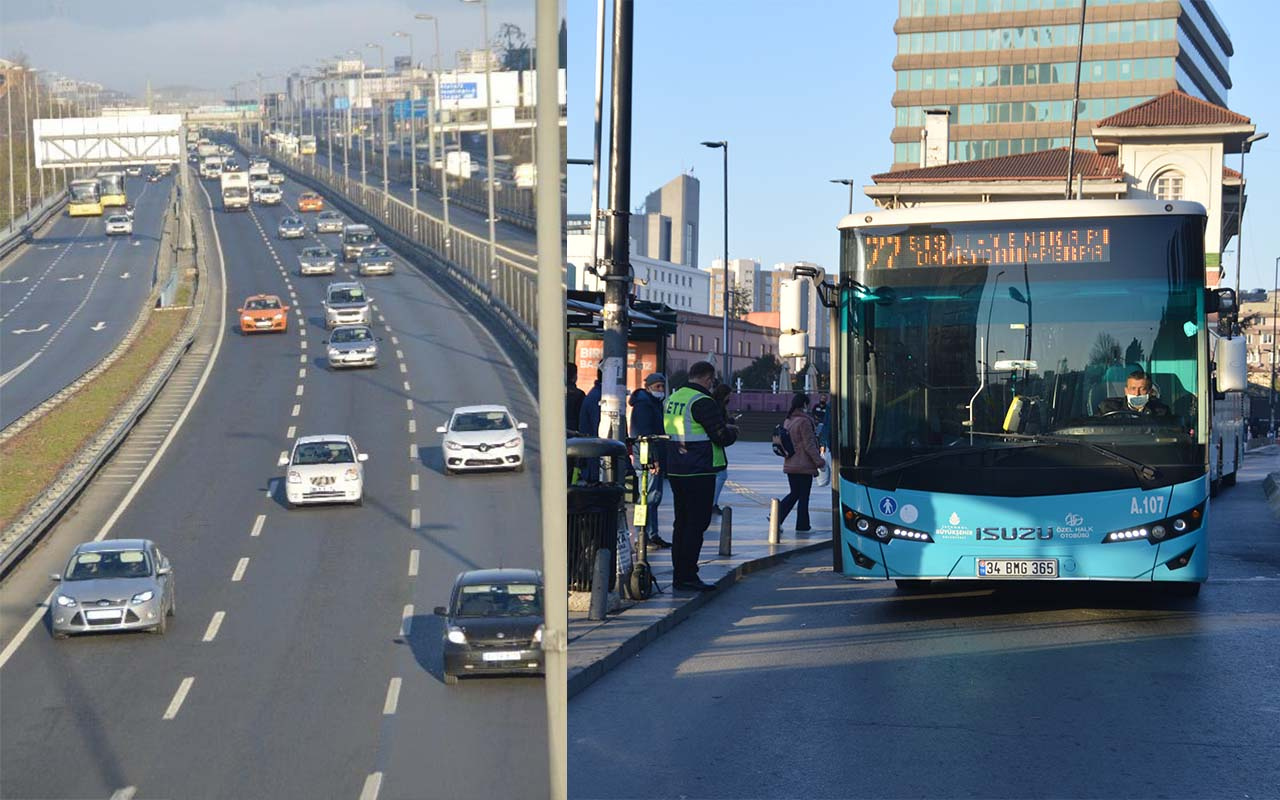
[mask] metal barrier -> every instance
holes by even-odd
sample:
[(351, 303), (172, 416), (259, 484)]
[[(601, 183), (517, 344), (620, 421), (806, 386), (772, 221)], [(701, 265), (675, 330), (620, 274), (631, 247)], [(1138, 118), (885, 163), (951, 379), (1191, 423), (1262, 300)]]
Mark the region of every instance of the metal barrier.
[(67, 198), (65, 192), (59, 192), (47, 199), (41, 206), (24, 213), (24, 219), (13, 223), (6, 229), (6, 233), (0, 236), (0, 258), (4, 258), (21, 245), (31, 239), (35, 231), (42, 226), (61, 209)]
[[(411, 205), (384, 193), (379, 188), (353, 180), (346, 180), (337, 170), (329, 174), (326, 161), (273, 151), (272, 156), (285, 167), (312, 180), (344, 198), (411, 243), (428, 250), (451, 269), (452, 274), (474, 295), (506, 319), (529, 360), (536, 351), (536, 304), (537, 274), (535, 256), (497, 243), (494, 248), (494, 258), (490, 261), (488, 240), (453, 225), (446, 230), (443, 220), (420, 210), (415, 212)], [(248, 152), (258, 152), (242, 141), (239, 145)]]

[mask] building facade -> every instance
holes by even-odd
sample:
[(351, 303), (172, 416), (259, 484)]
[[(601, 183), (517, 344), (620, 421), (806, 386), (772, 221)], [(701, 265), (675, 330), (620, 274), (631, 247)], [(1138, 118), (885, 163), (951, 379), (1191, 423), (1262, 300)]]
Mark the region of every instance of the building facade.
[(697, 267), (699, 230), (700, 182), (691, 175), (681, 174), (645, 197), (644, 212), (631, 215), (631, 236), (636, 240), (633, 249), (634, 254), (663, 262), (669, 262), (690, 267)]
[[(924, 156), (930, 149), (926, 134), (926, 112), (932, 108), (949, 110), (952, 129), (944, 160), (954, 162), (1034, 152), (1066, 146), (1071, 136), (1072, 103), (1082, 0), (900, 0), (900, 14), (894, 26), (898, 47), (893, 63), (897, 83), (892, 102), (896, 120), (891, 135), (894, 170), (933, 165)], [(1231, 37), (1208, 0), (1089, 0), (1085, 16), (1078, 130), (1087, 130), (1094, 123), (1173, 89), (1224, 107), (1230, 87), (1229, 60), (1233, 53)], [(1090, 137), (1077, 133), (1076, 148), (1092, 148)]]
[[(636, 298), (665, 304), (675, 311), (704, 314), (708, 312), (710, 273), (691, 266), (657, 259), (637, 254), (638, 239), (632, 236), (630, 262), (635, 281), (633, 291)], [(582, 217), (568, 219), (566, 241), (566, 286), (571, 289), (594, 291), (603, 291), (605, 284), (587, 269), (592, 263), (589, 221)], [(604, 254), (604, 234), (600, 232), (598, 254), (602, 259)]]

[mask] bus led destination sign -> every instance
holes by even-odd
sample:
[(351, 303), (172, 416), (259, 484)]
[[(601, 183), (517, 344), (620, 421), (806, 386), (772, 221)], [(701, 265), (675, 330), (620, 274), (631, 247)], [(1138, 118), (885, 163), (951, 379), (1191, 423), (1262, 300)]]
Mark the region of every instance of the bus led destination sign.
[(1016, 230), (989, 230), (973, 229), (954, 231), (934, 227), (910, 230), (899, 234), (867, 233), (862, 237), (867, 269), (985, 265), (1055, 264), (1101, 264), (1110, 262), (1110, 227), (1081, 227), (1073, 226)]

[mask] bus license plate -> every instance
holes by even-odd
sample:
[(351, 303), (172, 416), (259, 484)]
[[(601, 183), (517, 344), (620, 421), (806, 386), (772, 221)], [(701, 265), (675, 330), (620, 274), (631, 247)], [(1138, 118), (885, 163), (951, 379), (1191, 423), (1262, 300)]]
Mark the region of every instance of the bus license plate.
[(1058, 577), (1058, 563), (1056, 559), (977, 559), (977, 577), (986, 578), (1034, 579), (1052, 579)]

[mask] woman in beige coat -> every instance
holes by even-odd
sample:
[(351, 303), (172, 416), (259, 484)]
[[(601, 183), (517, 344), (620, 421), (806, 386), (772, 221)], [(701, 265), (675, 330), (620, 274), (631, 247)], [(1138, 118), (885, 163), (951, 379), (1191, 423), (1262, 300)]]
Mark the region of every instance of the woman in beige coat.
[(809, 497), (814, 480), (824, 462), (820, 452), (814, 421), (808, 412), (810, 400), (807, 394), (797, 393), (794, 397), (787, 417), (783, 424), (791, 439), (795, 453), (785, 459), (783, 469), (788, 478), (790, 493), (781, 501), (779, 527), (794, 507), (798, 504), (796, 533), (811, 530), (809, 510)]

